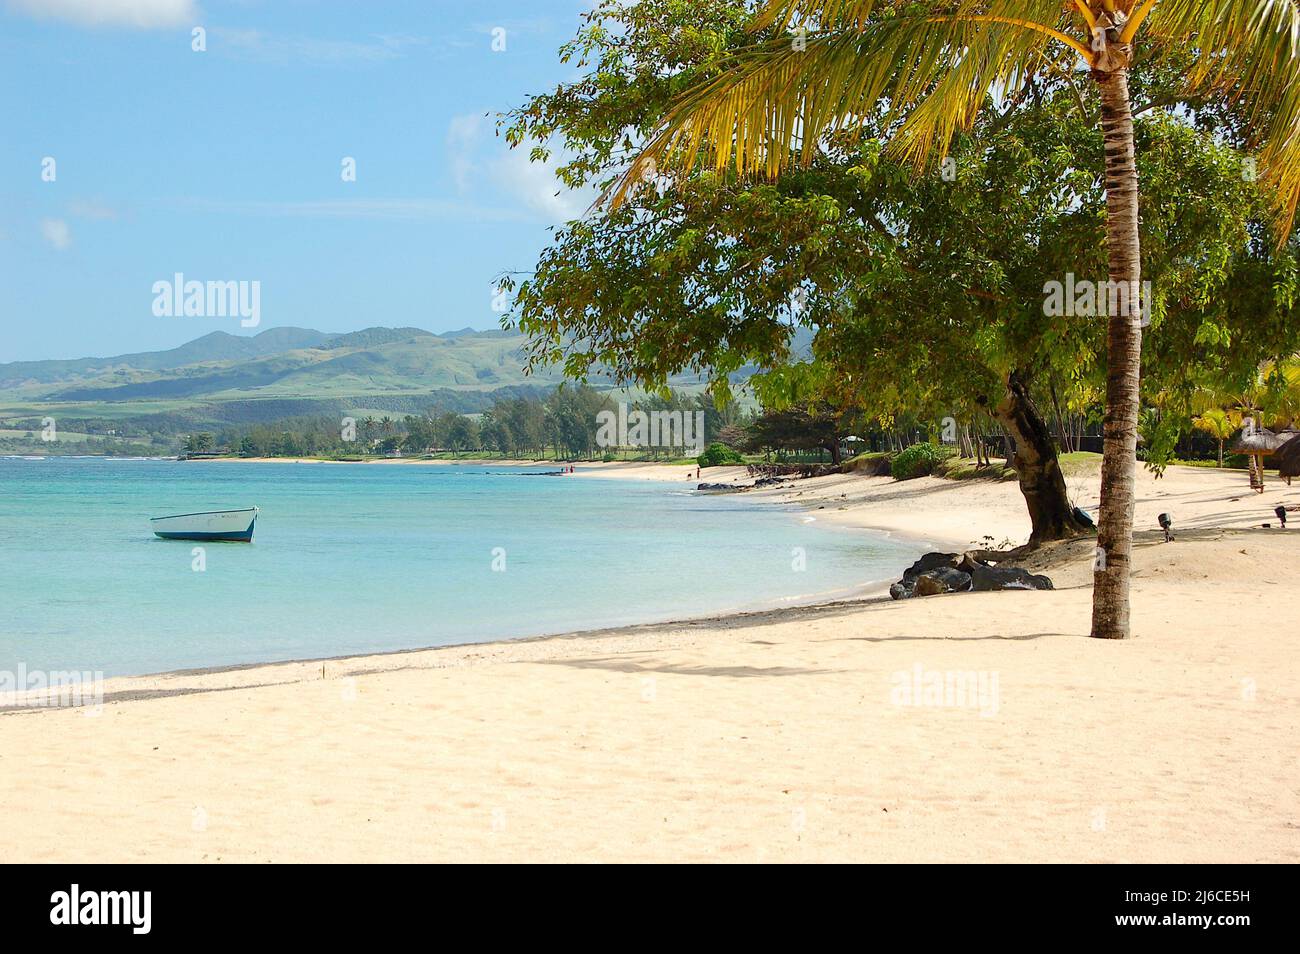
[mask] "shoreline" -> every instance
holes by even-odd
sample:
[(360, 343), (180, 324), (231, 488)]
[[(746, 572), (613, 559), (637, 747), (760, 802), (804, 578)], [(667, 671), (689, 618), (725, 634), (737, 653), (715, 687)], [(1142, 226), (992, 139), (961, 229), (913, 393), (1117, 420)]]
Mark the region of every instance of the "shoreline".
[[(103, 697), (94, 706), (177, 695), (249, 689), (388, 672), (455, 668), (503, 660), (518, 662), (550, 658), (568, 642), (590, 645), (603, 641), (625, 649), (638, 637), (677, 633), (703, 628), (727, 629), (820, 617), (830, 612), (866, 605), (891, 603), (887, 583), (867, 583), (855, 595), (757, 608), (728, 610), (678, 618), (438, 646), (423, 646), (372, 652), (195, 667), (149, 673), (106, 677), (100, 683)], [(37, 699), (48, 697), (50, 690), (28, 690), (35, 699), (0, 701), (0, 720), (11, 715), (86, 709), (92, 704), (61, 706), (41, 704)], [(318, 670), (328, 672), (332, 665), (348, 667), (348, 671), (316, 676)], [(401, 665), (405, 657), (418, 664)], [(509, 652), (516, 647), (528, 647), (522, 652)], [(265, 674), (267, 679), (245, 678)]]
[[(419, 645), (381, 651), (254, 661), (110, 676), (102, 680), (105, 703), (115, 698), (133, 698), (134, 684), (184, 677), (208, 677), (249, 670), (289, 667), (311, 671), (321, 664), (376, 660), (391, 656), (473, 650), (556, 639), (563, 640), (598, 635), (606, 638), (635, 633), (645, 628), (688, 627), (756, 617), (793, 610), (874, 602), (887, 597), (889, 587), (906, 566), (902, 563), (894, 576), (867, 581), (837, 590), (766, 598), (734, 607), (621, 623), (596, 629), (570, 628), (518, 636), (504, 635), (475, 642), (459, 642), (442, 645)], [(669, 486), (689, 482), (694, 489), (694, 465), (619, 461), (578, 465), (572, 476), (588, 479), (657, 482)], [(379, 460), (363, 462), (272, 458), (213, 458), (192, 462), (269, 463), (366, 463), (501, 467), (570, 466), (562, 462), (506, 461)], [(25, 699), (19, 691), (0, 693), (0, 716), (51, 709), (35, 700), (48, 696), (48, 691), (29, 690)], [(933, 546), (933, 542), (890, 530), (828, 523), (819, 530), (831, 532), (867, 532), (898, 540), (919, 550)], [(762, 501), (763, 505), (783, 507), (794, 518), (804, 509), (796, 501), (749, 491), (745, 495)], [(746, 468), (735, 465), (704, 469), (713, 482), (746, 479)]]
[[(139, 698), (137, 683), (149, 684), (183, 678), (204, 681), (211, 677), (265, 670), (288, 669), (308, 674), (303, 678), (289, 681), (305, 681), (321, 665), (384, 661), (393, 657), (444, 654), (459, 658), (502, 655), (491, 651), (527, 644), (590, 639), (617, 639), (645, 632), (668, 631), (705, 626), (743, 625), (749, 622), (761, 622), (805, 611), (817, 611), (891, 601), (888, 594), (889, 581), (869, 581), (841, 595), (819, 594), (781, 598), (769, 602), (775, 605), (754, 605), (657, 620), (624, 623), (590, 629), (569, 629), (548, 633), (487, 639), (480, 641), (418, 646), (365, 653), (350, 653), (194, 667), (105, 677), (100, 682), (103, 704)], [(0, 720), (8, 715), (87, 706), (50, 706), (38, 701), (49, 697), (52, 690), (27, 690), (25, 698), (16, 690), (10, 694), (0, 693)], [(247, 683), (221, 683), (198, 691), (215, 691), (284, 683), (280, 681), (260, 681)], [(378, 666), (368, 671), (385, 671), (408, 668), (446, 668), (461, 662), (414, 667)]]
[(453, 466), (564, 467), (570, 466), (594, 469), (616, 466), (679, 468), (683, 471), (695, 468), (695, 464), (679, 464), (671, 462), (637, 461), (565, 461), (550, 459), (535, 460), (511, 458), (490, 459), (478, 458), (455, 459), (412, 457), (387, 458), (373, 457), (357, 460), (309, 457), (227, 457), (186, 458), (178, 457), (160, 458), (185, 463), (200, 464), (204, 463), (307, 464), (336, 464), (402, 466)]
[[(130, 694), (117, 683), (164, 680), (182, 676), (206, 677), (249, 670), (294, 667), (313, 669), (318, 665), (380, 659), (395, 656), (469, 650), (596, 636), (613, 638), (651, 628), (694, 627), (790, 611), (895, 602), (888, 598), (888, 589), (896, 577), (865, 582), (843, 591), (773, 598), (753, 604), (690, 615), (623, 623), (592, 629), (567, 629), (546, 633), (496, 637), (477, 642), (414, 646), (369, 653), (349, 653), (196, 667), (105, 677), (105, 696)], [(883, 500), (918, 486), (927, 492), (975, 486), (978, 482), (929, 477), (900, 482), (884, 477), (846, 474), (796, 480), (785, 486), (745, 490), (744, 497), (786, 509), (792, 517), (826, 521), (823, 529), (876, 534), (905, 543), (923, 552), (937, 550), (958, 552), (986, 546), (989, 541), (964, 540), (959, 532), (935, 533), (932, 524), (924, 531), (917, 529), (918, 515), (865, 509), (858, 500), (855, 507), (844, 505), (843, 484), (867, 486)], [(578, 465), (572, 476), (588, 479), (660, 482), (669, 485), (679, 481), (695, 483), (695, 465), (623, 461)], [(379, 460), (363, 462), (272, 458), (217, 458), (194, 462), (303, 463), (358, 463), (508, 466), (569, 466), (556, 461), (459, 461)], [(748, 479), (744, 466), (725, 465), (704, 470), (709, 482), (724, 482)], [(51, 708), (43, 705), (0, 701), (0, 716)], [(1181, 467), (1191, 475), (1224, 472)], [(1017, 491), (1011, 510), (1022, 507)], [(1025, 541), (1008, 538), (1000, 542), (1015, 545)], [(1029, 528), (1027, 515), (1023, 515), (1025, 539)], [(987, 486), (996, 487), (1006, 482), (990, 481)], [(899, 565), (896, 575), (901, 576), (905, 566)]]
[[(204, 679), (230, 673), (288, 668), (310, 673), (318, 666), (402, 656), (447, 653), (451, 655), (501, 655), (490, 650), (553, 640), (561, 641), (593, 637), (615, 639), (650, 629), (667, 629), (731, 624), (776, 613), (893, 603), (887, 592), (893, 578), (867, 582), (838, 593), (779, 597), (760, 603), (684, 616), (625, 623), (593, 629), (572, 629), (518, 636), (504, 636), (472, 642), (407, 647), (370, 653), (353, 653), (195, 667), (103, 678), (105, 703), (112, 697), (133, 698), (133, 685), (186, 677)], [(899, 540), (925, 552), (936, 550), (961, 552), (988, 541), (962, 541), (960, 533), (917, 532), (918, 513), (901, 514), (864, 508), (860, 499), (852, 506), (842, 503), (848, 497), (841, 487), (852, 484), (883, 501), (918, 487), (928, 493), (975, 486), (977, 482), (929, 477), (900, 482), (890, 478), (846, 474), (796, 480), (785, 486), (745, 490), (744, 497), (787, 509), (792, 517), (825, 521), (825, 530), (872, 533)], [(588, 479), (641, 480), (668, 484), (687, 480), (695, 465), (618, 461), (582, 465), (571, 475)], [(557, 462), (500, 461), (480, 462), (396, 460), (364, 463), (406, 463), (427, 465), (542, 466), (568, 466)], [(744, 466), (728, 465), (705, 469), (710, 483), (749, 479)], [(16, 690), (0, 703), (0, 716), (51, 709), (38, 703), (18, 702)], [(309, 459), (250, 458), (219, 458), (214, 461), (262, 463), (363, 463)], [(1191, 474), (1220, 473), (1196, 468), (1180, 468)], [(985, 486), (998, 488), (1006, 482), (990, 481)], [(1017, 491), (1011, 509), (1021, 506)], [(1009, 538), (1004, 543), (1022, 543)], [(446, 668), (436, 665), (420, 668)]]
[[(895, 601), (880, 597), (487, 643), (115, 679), (98, 709), (35, 707), (0, 718), (0, 751), (22, 753), (23, 764), (0, 792), (0, 813), (25, 820), (0, 847), (0, 861), (281, 862), (531, 861), (1233, 862), (1300, 862), (1296, 761), (1285, 757), (1300, 727), (1300, 668), (1282, 608), (1300, 583), (1300, 530), (1261, 529), (1274, 505), (1300, 506), (1300, 489), (1274, 484), (1256, 496), (1237, 475), (1186, 470), (1139, 478), (1133, 581), (1133, 639), (1113, 643), (1088, 639), (1092, 542), (1085, 538), (1039, 550), (1025, 565), (1054, 579), (1054, 591), (956, 594)], [(931, 539), (963, 540), (976, 533), (1015, 537), (1027, 526), (1015, 484), (831, 476), (797, 482), (790, 491), (753, 491), (840, 526), (899, 524)], [(1165, 544), (1153, 514), (1173, 512), (1177, 540)], [(970, 696), (945, 693), (945, 680), (972, 680)], [(1088, 501), (1098, 482), (1085, 477), (1071, 491)]]

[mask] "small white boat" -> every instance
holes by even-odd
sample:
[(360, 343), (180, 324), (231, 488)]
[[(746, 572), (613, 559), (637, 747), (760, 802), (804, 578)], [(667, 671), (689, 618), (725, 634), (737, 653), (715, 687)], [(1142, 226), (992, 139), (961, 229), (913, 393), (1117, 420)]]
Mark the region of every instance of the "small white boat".
[(167, 539), (252, 542), (254, 527), (259, 508), (253, 507), (243, 509), (183, 514), (151, 518), (152, 531), (159, 537)]

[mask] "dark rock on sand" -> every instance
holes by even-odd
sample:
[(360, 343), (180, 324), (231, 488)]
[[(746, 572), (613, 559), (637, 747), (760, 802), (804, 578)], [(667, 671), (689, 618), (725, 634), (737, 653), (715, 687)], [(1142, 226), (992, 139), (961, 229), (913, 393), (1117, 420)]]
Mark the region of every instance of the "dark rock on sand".
[(972, 590), (983, 592), (1011, 589), (1050, 590), (1054, 588), (1051, 580), (1047, 576), (1032, 574), (1023, 568), (979, 566), (972, 575)]
[(903, 572), (903, 581), (913, 580), (925, 573), (942, 568), (956, 568), (960, 559), (960, 555), (955, 553), (946, 553), (932, 552), (924, 555)]
[(942, 567), (922, 573), (916, 580), (914, 592), (916, 596), (924, 596), (969, 590), (972, 585), (972, 578), (971, 574), (949, 567)]
[(901, 580), (891, 585), (889, 592), (893, 600), (956, 592), (1014, 589), (1050, 590), (1054, 587), (1049, 577), (1033, 574), (1021, 568), (990, 565), (990, 559), (994, 562), (1009, 557), (1009, 553), (973, 549), (962, 554), (937, 552), (927, 553), (905, 570)]
[(915, 585), (915, 580), (906, 580), (904, 581), (895, 583), (890, 586), (889, 593), (890, 597), (894, 600), (898, 600), (910, 598), (914, 595)]

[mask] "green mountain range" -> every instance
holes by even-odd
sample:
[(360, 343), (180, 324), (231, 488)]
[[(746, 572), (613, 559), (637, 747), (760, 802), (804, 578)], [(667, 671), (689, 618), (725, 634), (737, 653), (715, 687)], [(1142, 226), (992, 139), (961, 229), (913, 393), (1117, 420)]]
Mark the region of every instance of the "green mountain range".
[[(266, 422), (296, 416), (365, 413), (406, 414), (435, 408), (468, 413), (482, 410), (500, 396), (550, 389), (563, 380), (553, 368), (531, 376), (524, 375), (523, 336), (513, 332), (464, 330), (437, 335), (417, 328), (373, 328), (341, 335), (300, 328), (279, 327), (246, 337), (217, 331), (170, 350), (111, 357), (0, 363), (0, 428), (30, 428), (45, 415), (93, 433), (104, 433), (106, 421), (120, 423), (119, 433), (164, 433), (226, 423)], [(672, 386), (688, 391), (700, 389), (698, 378), (682, 375)], [(596, 376), (592, 386), (613, 387), (613, 381)]]

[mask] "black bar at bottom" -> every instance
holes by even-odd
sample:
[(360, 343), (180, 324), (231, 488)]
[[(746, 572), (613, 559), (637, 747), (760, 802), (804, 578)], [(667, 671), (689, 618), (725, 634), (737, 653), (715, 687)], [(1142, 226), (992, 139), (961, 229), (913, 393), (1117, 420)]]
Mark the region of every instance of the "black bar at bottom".
[(628, 883), (613, 890), (591, 890), (583, 870), (565, 887), (553, 873), (542, 890), (532, 873), (494, 872), (480, 884), (472, 871), (460, 872), (452, 889), (445, 874), (410, 866), (210, 866), (6, 866), (9, 885), (0, 896), (6, 942), (32, 937), (135, 942), (196, 936), (206, 941), (283, 936), (300, 942), (368, 936), (364, 926), (455, 928), (457, 935), (474, 924), (495, 932), (499, 923), (534, 924), (541, 941), (552, 932), (603, 934), (622, 921), (629, 931), (680, 937), (686, 922), (712, 924), (708, 933), (733, 931), (732, 939), (774, 928), (809, 928), (882, 937), (899, 930), (928, 944), (941, 939), (1136, 936), (1184, 941), (1195, 935), (1227, 943), (1279, 934), (1292, 924), (1288, 870), (1274, 866), (988, 866), (861, 866), (783, 880), (784, 871), (729, 871), (723, 881), (710, 871), (697, 886), (681, 871), (669, 881), (625, 870), (614, 876)]

